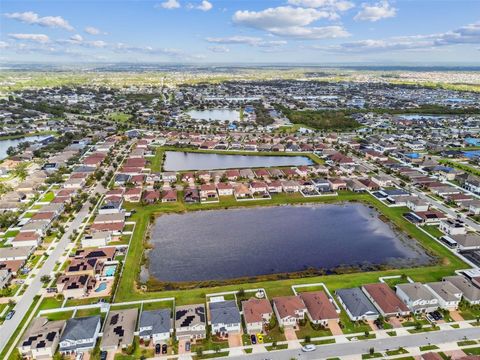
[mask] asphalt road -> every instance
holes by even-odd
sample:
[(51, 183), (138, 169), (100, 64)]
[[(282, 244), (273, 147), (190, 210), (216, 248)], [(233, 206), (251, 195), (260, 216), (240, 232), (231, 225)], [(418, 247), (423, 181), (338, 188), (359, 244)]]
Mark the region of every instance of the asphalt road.
[(399, 347), (415, 347), (424, 346), (430, 344), (437, 344), (450, 343), (462, 340), (466, 337), (469, 339), (478, 339), (480, 336), (480, 328), (472, 328), (444, 330), (434, 332), (399, 336), (373, 340), (352, 342), (318, 346), (315, 351), (308, 353), (301, 352), (301, 349), (283, 350), (274, 352), (244, 355), (233, 357), (236, 359), (261, 360), (268, 359), (282, 360), (301, 359), (311, 360), (368, 353), (370, 348), (374, 348), (375, 352), (382, 352), (388, 349), (393, 350)]

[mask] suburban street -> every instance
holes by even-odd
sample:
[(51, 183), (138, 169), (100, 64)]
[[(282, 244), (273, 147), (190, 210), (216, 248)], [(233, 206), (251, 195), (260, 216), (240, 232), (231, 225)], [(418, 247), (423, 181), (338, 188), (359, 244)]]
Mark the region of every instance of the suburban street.
[(380, 352), (393, 349), (400, 347), (417, 347), (432, 344), (441, 344), (459, 341), (465, 338), (474, 339), (480, 337), (480, 328), (464, 328), (458, 329), (444, 330), (428, 333), (415, 334), (363, 341), (352, 342), (318, 346), (314, 352), (306, 353), (301, 351), (301, 349), (291, 349), (270, 353), (262, 353), (245, 355), (234, 357), (237, 359), (262, 360), (269, 358), (282, 360), (299, 359), (319, 359), (368, 353), (370, 348), (374, 348), (375, 352)]
[[(18, 301), (14, 308), (15, 314), (10, 320), (6, 320), (0, 328), (0, 350), (1, 352), (21, 322), (33, 302), (34, 297), (38, 295), (43, 285), (41, 278), (45, 275), (51, 275), (55, 267), (56, 263), (62, 256), (71, 241), (70, 237), (74, 230), (78, 230), (82, 224), (83, 220), (89, 216), (91, 203), (86, 202), (70, 224), (66, 230), (62, 237), (39, 270), (39, 271), (28, 286), (25, 292)], [(101, 184), (98, 184), (93, 191), (93, 195), (97, 192), (104, 192), (105, 190)]]

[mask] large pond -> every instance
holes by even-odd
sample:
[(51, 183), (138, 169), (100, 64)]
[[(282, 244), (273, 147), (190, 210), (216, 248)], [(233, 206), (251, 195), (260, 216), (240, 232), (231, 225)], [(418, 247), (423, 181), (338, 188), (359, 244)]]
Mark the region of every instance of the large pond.
[(411, 266), (430, 263), (432, 260), (415, 241), (396, 231), (387, 223), (380, 220), (376, 211), (362, 204), (344, 204), (301, 206), (286, 206), (189, 212), (185, 214), (163, 215), (157, 218), (152, 230), (151, 238), (154, 248), (149, 253), (149, 274), (159, 280), (176, 282), (189, 281), (220, 280), (286, 272), (295, 272), (312, 268), (328, 270), (343, 265), (388, 264), (395, 267)]
[(7, 156), (7, 151), (11, 146), (15, 147), (19, 145), (19, 144), (27, 141), (32, 142), (42, 140), (48, 137), (47, 135), (37, 135), (35, 136), (31, 136), (15, 139), (0, 140), (0, 160), (1, 160), (5, 159), (8, 155)]
[(304, 156), (281, 156), (239, 155), (216, 154), (206, 153), (183, 152), (167, 151), (163, 167), (167, 171), (203, 170), (242, 168), (272, 167), (289, 166), (312, 165), (313, 161), (309, 158)]
[(240, 113), (238, 110), (222, 109), (211, 109), (207, 110), (191, 110), (186, 113), (194, 120), (198, 121), (202, 120), (213, 121), (227, 121), (232, 122), (240, 120)]

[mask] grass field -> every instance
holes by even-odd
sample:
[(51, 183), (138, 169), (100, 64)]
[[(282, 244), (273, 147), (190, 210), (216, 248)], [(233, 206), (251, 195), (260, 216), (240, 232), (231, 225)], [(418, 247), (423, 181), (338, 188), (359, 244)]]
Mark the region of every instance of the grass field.
[[(345, 192), (336, 197), (305, 198), (298, 194), (291, 195), (281, 194), (275, 196), (267, 203), (263, 201), (257, 201), (238, 203), (231, 199), (223, 200), (219, 203), (204, 205), (199, 204), (187, 205), (181, 202), (146, 206), (127, 204), (127, 210), (137, 210), (131, 220), (137, 221), (136, 227), (133, 235), (125, 265), (125, 269), (119, 282), (116, 302), (166, 297), (175, 297), (177, 305), (203, 302), (206, 293), (264, 287), (270, 297), (291, 294), (291, 285), (318, 282), (324, 282), (331, 291), (342, 287), (351, 287), (372, 282), (377, 282), (379, 276), (396, 275), (406, 275), (417, 281), (423, 282), (438, 281), (444, 276), (453, 274), (454, 270), (465, 267), (463, 262), (440, 244), (418, 229), (402, 217), (405, 208), (388, 208), (376, 199), (367, 194), (356, 194)], [(412, 268), (322, 276), (294, 279), (274, 280), (264, 280), (256, 282), (203, 288), (196, 287), (186, 290), (150, 291), (139, 291), (136, 286), (144, 245), (144, 237), (152, 217), (161, 214), (200, 210), (208, 210), (265, 205), (299, 204), (304, 203), (333, 203), (341, 201), (360, 201), (373, 206), (383, 215), (389, 219), (400, 229), (419, 241), (424, 247), (439, 258), (437, 265)]]
[(108, 119), (113, 121), (123, 123), (129, 121), (132, 116), (129, 114), (128, 114), (121, 112), (112, 112), (108, 117)]

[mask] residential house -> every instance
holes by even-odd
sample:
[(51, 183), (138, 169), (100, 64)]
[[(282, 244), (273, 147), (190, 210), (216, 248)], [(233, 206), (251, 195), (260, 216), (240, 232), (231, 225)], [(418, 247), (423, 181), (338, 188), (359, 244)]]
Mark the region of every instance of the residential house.
[(453, 276), (444, 277), (442, 281), (448, 281), (452, 284), (462, 292), (462, 298), (472, 305), (476, 305), (480, 304), (480, 289), (477, 287), (470, 281), (465, 277), (461, 275), (455, 275)]
[(40, 358), (51, 358), (54, 356), (60, 340), (60, 336), (66, 324), (65, 320), (51, 321), (43, 317), (36, 317), (27, 330), (18, 347), (19, 352), (24, 356), (35, 359)]
[(117, 310), (110, 311), (106, 320), (101, 341), (100, 348), (103, 351), (115, 350), (128, 347), (133, 343), (138, 313), (138, 308), (131, 308), (133, 309)]
[(411, 312), (416, 313), (427, 313), (432, 312), (438, 309), (439, 305), (438, 299), (430, 289), (421, 283), (415, 282), (411, 283), (400, 284), (396, 286), (396, 293), (399, 298), (407, 305)]
[(193, 305), (177, 306), (175, 310), (175, 331), (177, 340), (184, 339), (189, 340), (204, 339), (206, 336), (206, 327), (205, 306), (202, 304), (195, 304)]
[(439, 302), (439, 307), (443, 309), (452, 310), (456, 310), (458, 307), (461, 300), (463, 294), (461, 290), (459, 289), (449, 281), (445, 281), (435, 282), (425, 284), (426, 287), (430, 289), (437, 298)]
[(360, 288), (346, 288), (344, 289), (337, 289), (335, 292), (340, 303), (345, 310), (348, 316), (352, 321), (367, 320), (374, 320), (378, 318), (380, 314), (379, 313), (373, 304), (362, 291)]
[(164, 309), (154, 310), (148, 311), (144, 311), (141, 313), (139, 325), (139, 335), (141, 339), (146, 340), (152, 340), (154, 344), (165, 342), (170, 338), (171, 334), (173, 334), (173, 321), (171, 315), (171, 309), (168, 308)]
[(101, 316), (95, 316), (76, 318), (71, 318), (66, 321), (66, 325), (59, 342), (59, 353), (67, 355), (90, 351), (94, 348), (100, 332), (101, 326)]
[(253, 334), (262, 333), (265, 327), (270, 321), (273, 315), (273, 310), (269, 300), (267, 299), (260, 299), (252, 298), (242, 302), (242, 310), (245, 321), (247, 332), (249, 334)]
[(296, 327), (299, 321), (305, 319), (307, 311), (305, 304), (300, 296), (285, 296), (273, 298), (273, 308), (276, 316), (279, 322), (280, 326)]
[(310, 321), (314, 324), (318, 325), (327, 326), (330, 321), (339, 321), (339, 314), (333, 304), (333, 299), (330, 299), (324, 291), (317, 291), (315, 292), (304, 292), (299, 295), (305, 304), (307, 311), (307, 315)]
[(241, 319), (240, 313), (236, 304), (235, 300), (226, 300), (222, 301), (212, 301), (208, 303), (209, 309), (209, 322), (212, 328), (212, 332), (220, 336), (227, 336), (230, 334), (238, 334), (242, 332)]
[(365, 294), (378, 310), (382, 316), (386, 317), (391, 316), (407, 316), (410, 312), (407, 306), (403, 302), (395, 293), (386, 283), (376, 283), (374, 284), (368, 284), (362, 286), (362, 290)]

